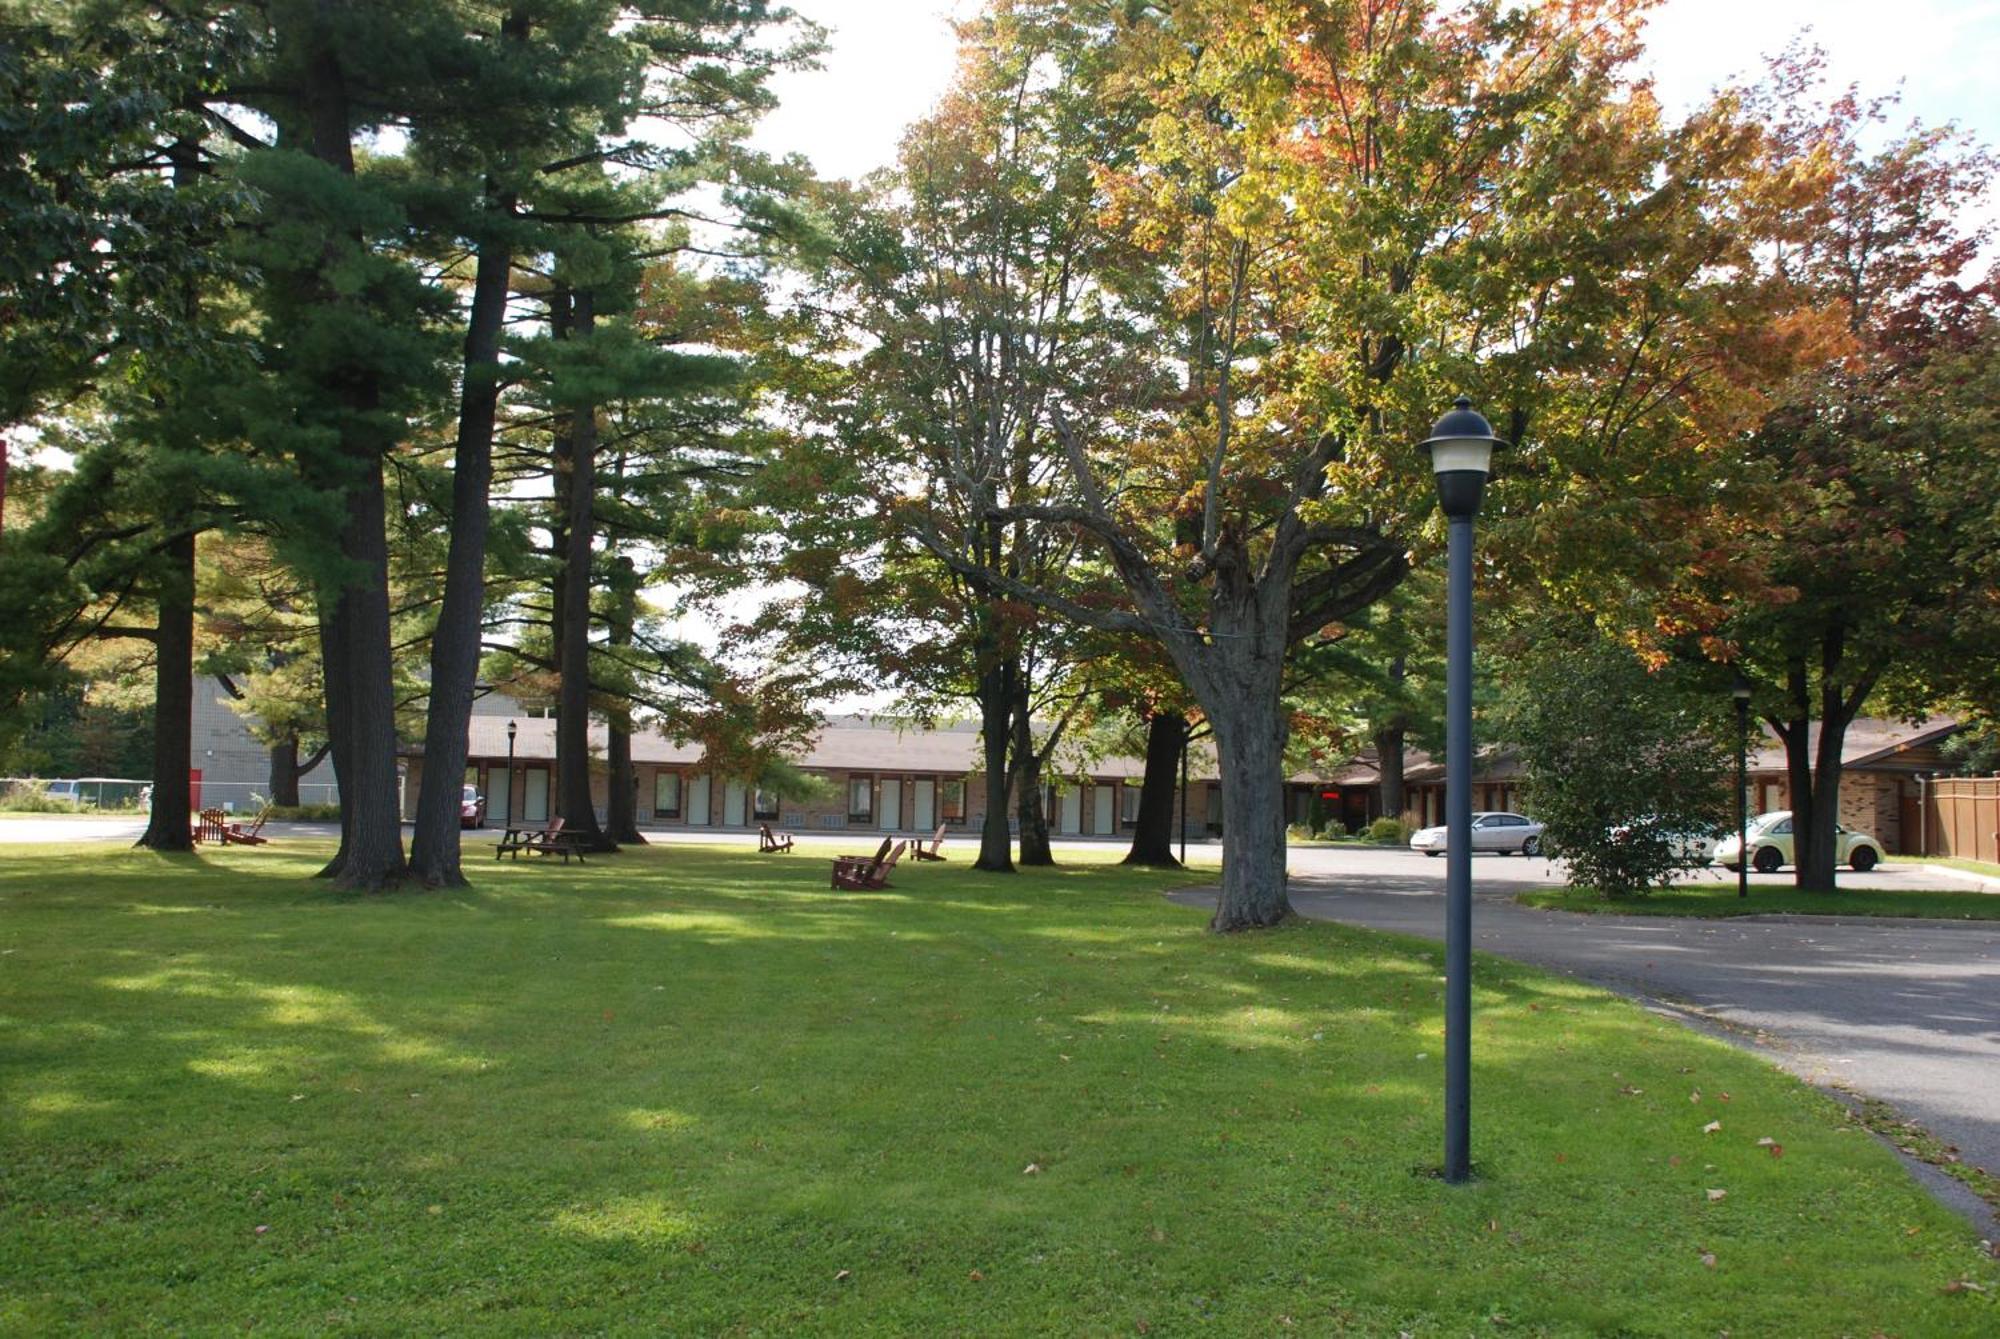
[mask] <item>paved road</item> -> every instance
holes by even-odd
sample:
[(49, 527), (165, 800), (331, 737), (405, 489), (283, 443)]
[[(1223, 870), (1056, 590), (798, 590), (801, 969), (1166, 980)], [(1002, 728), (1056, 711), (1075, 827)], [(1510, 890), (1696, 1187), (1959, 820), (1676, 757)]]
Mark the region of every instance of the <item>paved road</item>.
[[(1570, 974), (1648, 1001), (1669, 1004), (1815, 1084), (1835, 1086), (1882, 1099), (1959, 1149), (1967, 1161), (2000, 1173), (2000, 923), (1780, 916), (1717, 920), (1578, 915), (1521, 908), (1510, 900), (1520, 888), (1556, 882), (1560, 873), (1543, 860), (1488, 856), (1473, 861), (1475, 948)], [(1443, 939), (1443, 864), (1410, 852), (1295, 851), (1291, 900), (1303, 916)], [(1948, 1198), (2000, 1241), (2000, 1216), (1963, 1193)], [(1917, 886), (1919, 870), (1891, 865), (1864, 881), (1874, 886)], [(1213, 890), (1189, 890), (1175, 899), (1212, 906)]]

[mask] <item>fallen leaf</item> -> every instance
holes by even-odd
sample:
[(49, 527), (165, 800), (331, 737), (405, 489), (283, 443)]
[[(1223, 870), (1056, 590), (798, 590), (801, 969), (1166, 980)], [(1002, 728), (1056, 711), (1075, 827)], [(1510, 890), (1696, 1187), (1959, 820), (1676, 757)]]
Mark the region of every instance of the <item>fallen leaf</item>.
[(269, 1225), (257, 1225), (254, 1229), (255, 1234), (261, 1235), (266, 1233), (270, 1230)]
[(1761, 1137), (1757, 1140), (1757, 1145), (1761, 1147), (1768, 1147), (1774, 1145), (1776, 1141), (1769, 1136)]
[(1716, 1257), (1713, 1253), (1705, 1252), (1700, 1257), (1701, 1263), (1707, 1268), (1712, 1270), (1717, 1267), (1717, 1262)]
[(1677, 1167), (1681, 1165), (1683, 1161), (1682, 1157), (1678, 1155), (1670, 1155), (1668, 1160), (1670, 1167)]
[(1953, 1294), (1970, 1291), (1983, 1294), (1987, 1291), (1987, 1287), (1961, 1278), (1946, 1285), (1944, 1292), (1948, 1294)]
[(1727, 1091), (1717, 1093), (1717, 1100), (1726, 1103), (1731, 1100), (1731, 1096)]
[(1691, 1103), (1699, 1103), (1702, 1099), (1702, 1095), (1699, 1088), (1691, 1092), (1689, 1099)]
[(834, 1282), (842, 1282), (848, 1280), (851, 1276), (851, 1271), (847, 1269), (841, 1269), (834, 1275)]
[(1138, 1318), (1135, 1324), (1135, 1328), (1138, 1333), (1143, 1335), (1149, 1333), (1151, 1328), (1149, 1322), (1142, 1318)]
[(1782, 1158), (1784, 1151), (1783, 1145), (1775, 1142), (1768, 1145), (1770, 1155), (1774, 1158)]
[(434, 1203), (427, 1206), (427, 1213), (433, 1216), (442, 1215), (444, 1210), (442, 1204)]
[(1703, 1127), (1703, 1133), (1708, 1134), (1712, 1134), (1720, 1131), (1722, 1127), (1721, 1122), (1719, 1120), (1710, 1122)]
[(1706, 1191), (1707, 1199), (1711, 1202), (1718, 1202), (1725, 1198), (1727, 1193), (1725, 1189), (1715, 1189), (1711, 1188)]
[(1038, 1164), (1034, 1163), (1029, 1163), (1023, 1170), (1023, 1175), (1034, 1175), (1039, 1174), (1042, 1170)]
[(969, 1271), (968, 1277), (971, 1282), (981, 1282), (985, 1279), (982, 1272), (976, 1268)]

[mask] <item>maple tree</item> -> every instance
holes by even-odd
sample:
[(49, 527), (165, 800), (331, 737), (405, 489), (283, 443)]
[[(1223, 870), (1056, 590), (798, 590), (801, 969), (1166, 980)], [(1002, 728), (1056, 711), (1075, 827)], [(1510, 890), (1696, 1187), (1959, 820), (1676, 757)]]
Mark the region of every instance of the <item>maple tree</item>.
[(1996, 274), (1972, 272), (1987, 233), (1959, 222), (1993, 177), (1994, 158), (1960, 131), (1918, 127), (1869, 149), (1892, 104), (1862, 102), (1851, 90), (1823, 106), (1814, 99), (1820, 64), (1811, 51), (1795, 50), (1775, 62), (1768, 82), (1748, 97), (1766, 131), (1762, 176), (1789, 187), (1760, 276), (1780, 326), (1800, 334), (1763, 389), (1759, 414), (1742, 434), (1720, 441), (1691, 488), (1656, 493), (1658, 534), (1644, 546), (1653, 565), (1640, 606), (1652, 620), (1633, 634), (1644, 653), (1724, 662), (1743, 670), (1754, 688), (1753, 707), (1784, 743), (1797, 844), (1796, 883), (1804, 889), (1832, 889), (1845, 730), (1872, 702), (1917, 715), (1968, 682), (1963, 667), (2000, 654), (1994, 615), (1999, 547), (1991, 500), (2000, 481), (1981, 423), (1989, 424), (1996, 342)]
[(1118, 380), (1071, 378), (1049, 414), (1069, 468), (1070, 499), (1021, 503), (986, 497), (988, 517), (1069, 525), (1090, 536), (1123, 580), (1122, 607), (1098, 607), (1005, 579), (1002, 588), (1093, 627), (1159, 639), (1212, 727), (1223, 779), (1225, 861), (1215, 929), (1267, 926), (1284, 918), (1284, 691), (1289, 649), (1387, 596), (1434, 537), (1432, 484), (1414, 442), (1459, 391), (1497, 408), (1524, 502), (1546, 493), (1551, 477), (1631, 460), (1676, 433), (1690, 367), (1723, 339), (1731, 243), (1720, 226), (1723, 172), (1751, 141), (1718, 109), (1673, 127), (1626, 71), (1638, 48), (1639, 6), (1615, 3), (1462, 8), (1401, 3), (1273, 3), (1250, 11), (1218, 1), (1156, 9), (1084, 5), (1109, 52), (1106, 96), (1145, 107), (1126, 139), (1097, 147), (1097, 221), (1109, 239), (1092, 280), (1142, 336), (1153, 376)]

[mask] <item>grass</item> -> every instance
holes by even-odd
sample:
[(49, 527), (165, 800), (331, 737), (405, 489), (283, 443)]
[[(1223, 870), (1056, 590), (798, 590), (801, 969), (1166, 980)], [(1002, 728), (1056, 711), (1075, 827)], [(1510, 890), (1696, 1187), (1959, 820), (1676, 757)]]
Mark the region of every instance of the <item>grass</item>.
[(1753, 885), (1747, 898), (1739, 897), (1736, 883), (1690, 884), (1650, 892), (1642, 896), (1607, 899), (1594, 888), (1555, 888), (1520, 893), (1515, 900), (1524, 906), (1589, 914), (1715, 918), (1770, 914), (1826, 915), (1966, 920), (2000, 920), (2000, 896), (1973, 891), (1886, 890), (1841, 888), (1832, 892), (1803, 891), (1791, 886)]
[(2000, 1326), (2000, 1266), (1840, 1106), (1758, 1061), (1573, 981), (1483, 959), (1475, 998), (1474, 1185), (1440, 1183), (1440, 956), (1431, 946), (1318, 923), (1223, 939), (1159, 896), (1168, 876), (1097, 866), (994, 879), (951, 865), (898, 870), (893, 891), (830, 894), (823, 859), (671, 845), (566, 868), (478, 864), (475, 891), (356, 900), (304, 880), (326, 847), (290, 841), (181, 858), (105, 848), (9, 847), (0, 862), (0, 1332), (186, 1331), (777, 1334), (1487, 1333), (1966, 1335)]
[(2000, 878), (2000, 863), (1973, 859), (1950, 857), (1910, 857), (1911, 863), (1940, 865), (1961, 870), (1991, 878)]

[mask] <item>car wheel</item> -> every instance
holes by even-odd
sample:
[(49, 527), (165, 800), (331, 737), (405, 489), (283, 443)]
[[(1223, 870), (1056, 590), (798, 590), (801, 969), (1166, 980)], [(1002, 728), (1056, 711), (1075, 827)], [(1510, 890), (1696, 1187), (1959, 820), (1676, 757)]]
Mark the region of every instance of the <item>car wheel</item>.
[(1782, 856), (1775, 847), (1766, 847), (1758, 850), (1753, 858), (1753, 866), (1759, 873), (1770, 873), (1777, 871), (1782, 863)]
[(1441, 853), (1434, 850), (1428, 850), (1424, 852), (1427, 858), (1435, 858)]
[(1877, 863), (1877, 855), (1871, 847), (1859, 846), (1852, 851), (1850, 858), (1850, 865), (1855, 872), (1864, 873), (1872, 869)]
[(1540, 836), (1529, 836), (1523, 844), (1521, 854), (1525, 857), (1532, 857), (1540, 854)]

